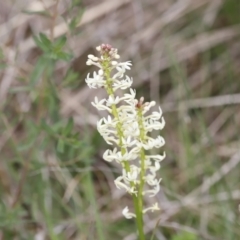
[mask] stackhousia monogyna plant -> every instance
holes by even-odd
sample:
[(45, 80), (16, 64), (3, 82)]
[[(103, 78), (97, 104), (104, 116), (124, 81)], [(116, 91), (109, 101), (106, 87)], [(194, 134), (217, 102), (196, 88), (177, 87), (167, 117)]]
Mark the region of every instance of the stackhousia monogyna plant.
[[(138, 230), (139, 239), (144, 240), (143, 223), (143, 214), (149, 211), (159, 210), (158, 203), (146, 208), (143, 205), (143, 196), (153, 197), (159, 192), (161, 179), (156, 178), (156, 173), (160, 168), (160, 162), (164, 159), (165, 155), (151, 155), (149, 150), (162, 147), (165, 142), (162, 136), (155, 138), (150, 137), (148, 133), (157, 130), (162, 130), (165, 124), (161, 109), (148, 114), (150, 108), (156, 105), (154, 101), (148, 102), (144, 102), (144, 98), (136, 99), (136, 91), (131, 86), (133, 81), (130, 77), (125, 75), (126, 70), (129, 70), (132, 65), (130, 61), (124, 62), (118, 62), (119, 57), (118, 50), (107, 44), (102, 44), (96, 48), (100, 54), (99, 58), (93, 55), (88, 55), (87, 65), (96, 65), (99, 69), (97, 72), (93, 71), (93, 76), (87, 75), (86, 82), (90, 88), (104, 88), (108, 95), (107, 99), (99, 100), (96, 96), (92, 105), (99, 110), (105, 110), (110, 114), (105, 118), (100, 119), (97, 124), (98, 131), (109, 145), (113, 146), (112, 149), (107, 149), (102, 157), (108, 162), (115, 161), (122, 166), (122, 175), (115, 179), (115, 183), (117, 188), (126, 190), (132, 196), (134, 205), (134, 211), (130, 212), (128, 207), (125, 207), (122, 212), (127, 219), (136, 218), (136, 222)], [(129, 92), (118, 96), (119, 90), (125, 90), (129, 88)]]

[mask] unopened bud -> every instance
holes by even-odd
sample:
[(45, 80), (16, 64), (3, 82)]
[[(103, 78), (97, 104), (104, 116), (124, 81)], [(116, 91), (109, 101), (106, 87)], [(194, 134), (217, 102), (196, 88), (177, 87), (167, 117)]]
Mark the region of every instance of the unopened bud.
[(101, 68), (98, 72), (98, 73), (101, 77), (103, 74), (103, 70)]
[(92, 65), (92, 60), (89, 59), (86, 63), (86, 65)]
[(92, 60), (94, 61), (98, 61), (100, 59), (97, 57), (93, 56)]
[(118, 62), (117, 61), (113, 61), (110, 63), (114, 66), (118, 64)]
[(88, 57), (89, 59), (94, 60), (92, 59), (96, 57), (95, 56), (91, 54), (89, 54)]

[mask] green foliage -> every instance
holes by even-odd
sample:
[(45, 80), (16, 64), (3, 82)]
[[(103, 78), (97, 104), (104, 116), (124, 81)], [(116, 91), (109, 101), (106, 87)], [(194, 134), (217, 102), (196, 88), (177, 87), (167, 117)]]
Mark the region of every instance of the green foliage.
[(36, 84), (40, 78), (43, 74), (46, 69), (49, 65), (50, 63), (51, 65), (51, 61), (48, 61), (50, 60), (44, 57), (46, 56), (41, 56), (37, 61), (37, 62), (32, 73), (30, 77), (30, 85), (32, 86), (36, 85)]
[(69, 12), (73, 13), (72, 17), (68, 25), (71, 32), (74, 30), (75, 30), (79, 23), (81, 19), (84, 12), (84, 9), (82, 5), (82, 0), (72, 0), (71, 3), (71, 7), (69, 8)]
[(5, 206), (3, 202), (1, 202), (0, 205), (0, 226), (1, 230), (3, 228), (10, 229), (15, 225), (18, 223), (18, 218), (19, 220), (20, 215), (23, 211), (19, 208), (15, 208), (9, 211), (9, 209)]
[(4, 69), (7, 65), (6, 64), (4, 61), (4, 56), (2, 48), (0, 48), (0, 70)]
[(239, 13), (240, 9), (240, 1), (236, 0), (226, 0), (228, 1), (224, 1), (224, 3), (222, 7), (220, 13), (222, 17), (223, 15), (223, 21), (227, 22), (227, 24), (236, 24), (240, 23)]
[(47, 11), (34, 11), (25, 10), (21, 11), (25, 14), (32, 15), (37, 15), (46, 17), (50, 18), (51, 16), (49, 12)]
[(72, 55), (68, 53), (63, 51), (63, 47), (65, 46), (67, 40), (66, 36), (63, 36), (56, 40), (57, 41), (52, 42), (45, 34), (41, 33), (40, 33), (38, 37), (34, 35), (34, 39), (36, 44), (44, 53), (44, 58), (54, 60), (60, 60), (69, 61), (71, 60), (73, 56)]
[(196, 240), (198, 239), (196, 235), (192, 233), (188, 232), (183, 232), (179, 233), (175, 235), (170, 239), (172, 240)]
[(75, 88), (79, 86), (80, 80), (81, 79), (78, 73), (73, 71), (72, 69), (69, 69), (66, 74), (62, 82), (62, 86), (65, 87)]

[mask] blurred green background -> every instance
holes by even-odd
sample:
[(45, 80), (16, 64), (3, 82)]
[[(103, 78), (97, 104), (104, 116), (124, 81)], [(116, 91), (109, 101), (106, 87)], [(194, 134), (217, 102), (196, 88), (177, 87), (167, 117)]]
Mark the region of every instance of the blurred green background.
[(123, 218), (121, 211), (126, 205), (131, 206), (131, 197), (116, 188), (113, 182), (122, 169), (116, 164), (109, 164), (102, 159), (103, 152), (108, 147), (96, 130), (96, 123), (99, 118), (105, 116), (106, 112), (96, 112), (90, 104), (96, 95), (100, 99), (106, 96), (103, 90), (89, 90), (85, 83), (86, 74), (93, 71), (95, 67), (86, 66), (87, 54), (96, 54), (95, 47), (103, 43), (108, 43), (119, 49), (122, 61), (132, 60), (133, 67), (128, 75), (133, 77), (138, 98), (143, 96), (148, 100), (155, 100), (163, 109), (166, 126), (161, 134), (166, 140), (165, 149), (167, 156), (162, 163), (159, 175), (162, 179), (160, 193), (153, 199), (145, 199), (146, 206), (157, 200), (162, 211), (144, 216), (147, 238), (149, 240), (154, 232), (154, 240), (236, 240), (240, 239), (240, 80), (240, 0), (234, 0), (87, 0), (12, 0), (6, 1), (0, 0), (0, 240), (106, 240), (115, 239), (136, 240), (134, 221)]

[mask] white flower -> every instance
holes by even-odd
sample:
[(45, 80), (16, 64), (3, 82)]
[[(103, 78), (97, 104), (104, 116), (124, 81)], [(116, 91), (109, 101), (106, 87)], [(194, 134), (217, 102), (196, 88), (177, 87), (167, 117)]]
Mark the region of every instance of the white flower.
[(131, 182), (131, 181), (136, 183), (137, 181), (138, 176), (140, 172), (140, 168), (136, 166), (132, 165), (130, 167), (130, 171), (127, 172), (124, 168), (123, 171), (123, 178), (125, 182)]
[(113, 137), (106, 136), (102, 135), (107, 143), (110, 145), (112, 145), (114, 143), (117, 145), (119, 145), (119, 140)]
[(147, 137), (147, 141), (146, 143), (141, 142), (137, 143), (146, 150), (149, 150), (153, 148), (158, 148), (162, 147), (165, 143), (165, 141), (163, 137), (159, 136), (155, 139), (151, 138), (152, 137)]
[(122, 69), (127, 70), (125, 69), (129, 70), (132, 68), (129, 66), (132, 66), (131, 61), (125, 61), (127, 62), (118, 63), (117, 68), (118, 70), (119, 68), (119, 72), (120, 71), (124, 70)]
[(124, 139), (122, 139), (122, 143), (124, 147), (130, 147), (134, 145), (135, 145), (136, 142), (137, 141), (130, 138), (132, 137), (128, 136), (127, 139), (122, 138)]
[(148, 119), (144, 121), (145, 130), (148, 132), (151, 132), (153, 130), (162, 130), (165, 125), (165, 123), (164, 118), (161, 118), (161, 122), (151, 119)]
[(139, 127), (137, 122), (131, 122), (133, 121), (130, 115), (129, 118), (130, 122), (129, 120), (126, 124), (126, 127), (124, 123), (124, 135), (129, 136), (129, 135), (135, 138), (137, 138), (139, 136), (140, 132)]
[(160, 190), (160, 185), (161, 179), (157, 180), (156, 177), (154, 180), (151, 175), (147, 175), (145, 179), (146, 179), (146, 181), (148, 184), (149, 185), (152, 187), (150, 190), (143, 191), (143, 195), (148, 194), (149, 194), (149, 197), (154, 197)]
[(126, 75), (126, 79), (122, 80), (116, 80), (113, 84), (113, 88), (115, 92), (117, 89), (121, 89), (123, 90), (129, 88), (132, 84), (133, 81), (132, 78), (131, 78), (127, 76)]
[(123, 176), (119, 176), (118, 178), (114, 180), (115, 184), (118, 189), (124, 189), (131, 194), (136, 194), (137, 192), (134, 188), (134, 187), (129, 186), (125, 183), (124, 183), (120, 181), (124, 179), (124, 178)]
[(151, 118), (149, 119), (158, 120), (162, 117), (162, 111), (160, 107), (159, 108), (159, 112), (153, 111), (155, 112), (151, 112), (153, 113), (151, 114), (144, 118), (146, 119)]
[(163, 160), (166, 156), (165, 152), (163, 152), (163, 155), (146, 155), (147, 160), (148, 159), (152, 159), (151, 158), (155, 161), (158, 161), (159, 162)]
[(158, 171), (160, 168), (160, 163), (156, 161), (155, 160), (154, 166), (151, 166), (148, 168), (152, 173)]
[(144, 208), (143, 213), (146, 213), (148, 211), (152, 211), (152, 212), (157, 210), (161, 210), (160, 209), (158, 205), (158, 203), (154, 203), (156, 204), (153, 204), (153, 206), (145, 209)]
[(117, 148), (113, 148), (115, 149), (113, 151), (109, 149), (106, 150), (103, 155), (104, 160), (109, 161), (107, 162), (111, 162), (117, 158)]
[(88, 74), (86, 80), (85, 80), (89, 87), (92, 88), (99, 88), (104, 86), (106, 82), (101, 75), (100, 75), (95, 72), (93, 74), (93, 78), (90, 77), (90, 74)]
[(106, 102), (106, 99), (101, 99), (103, 100), (98, 101), (98, 99), (96, 96), (93, 103), (92, 101), (92, 105), (98, 109), (99, 110), (106, 110), (110, 112), (111, 114), (111, 109), (103, 104)]
[(137, 216), (133, 213), (130, 213), (128, 207), (127, 206), (123, 209), (122, 213), (127, 219), (131, 219), (132, 218)]
[(128, 62), (118, 63), (116, 66), (117, 73), (112, 77), (114, 79), (121, 78), (123, 77), (126, 70), (130, 70), (131, 68), (130, 66), (132, 65), (130, 61), (126, 61)]
[(130, 89), (130, 93), (126, 93), (124, 94), (125, 100), (125, 101), (130, 100), (131, 100), (135, 99), (136, 95), (136, 90), (135, 90), (131, 88)]
[(116, 155), (116, 158), (115, 158), (117, 162), (130, 161), (135, 159), (139, 156), (138, 155), (135, 151), (135, 149), (132, 149), (132, 150), (128, 152), (128, 151), (124, 154), (123, 154), (120, 152), (119, 151)]
[(121, 99), (117, 96), (115, 99), (114, 96), (110, 95), (107, 101), (107, 106), (110, 106), (114, 104), (118, 104), (119, 103)]
[(144, 105), (143, 114), (144, 114), (148, 111), (149, 111), (151, 107), (155, 106), (156, 102), (155, 101), (151, 101), (150, 103)]

